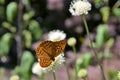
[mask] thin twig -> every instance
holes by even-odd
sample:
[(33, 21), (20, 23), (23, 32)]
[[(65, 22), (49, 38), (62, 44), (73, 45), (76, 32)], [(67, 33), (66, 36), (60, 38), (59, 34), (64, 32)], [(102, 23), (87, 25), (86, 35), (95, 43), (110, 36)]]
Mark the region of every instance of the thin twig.
[(17, 57), (18, 61), (17, 61), (19, 65), (20, 58), (21, 60), (22, 52), (22, 25), (23, 27), (22, 23), (22, 19), (23, 9), (23, 5), (22, 0), (19, 0), (18, 9), (18, 17), (17, 22), (18, 20), (18, 25), (17, 30), (18, 30), (16, 38), (17, 46)]

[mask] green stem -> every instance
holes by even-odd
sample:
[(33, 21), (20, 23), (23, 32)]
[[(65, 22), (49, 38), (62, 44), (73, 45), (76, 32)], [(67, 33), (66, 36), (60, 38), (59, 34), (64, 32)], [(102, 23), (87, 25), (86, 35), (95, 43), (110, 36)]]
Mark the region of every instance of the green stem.
[(44, 75), (43, 73), (40, 77), (39, 75), (40, 80), (44, 80)]
[(76, 50), (75, 46), (72, 46), (73, 51), (76, 55)]
[(56, 80), (56, 76), (55, 72), (53, 72), (53, 76), (54, 80)]
[(73, 51), (75, 54), (75, 71), (74, 80), (77, 80), (77, 71), (76, 60), (77, 55), (76, 54), (76, 50), (75, 46), (72, 46), (73, 50)]
[(85, 16), (83, 14), (82, 17), (85, 27), (87, 34), (89, 38), (91, 49), (92, 49), (98, 63), (101, 70), (101, 72), (103, 80), (107, 80), (105, 78), (104, 71), (102, 65), (102, 63), (101, 65), (98, 59), (97, 54), (94, 49), (92, 42), (90, 38), (90, 35), (88, 27)]
[(70, 76), (68, 67), (66, 61), (65, 63), (66, 70), (67, 72), (68, 80), (70, 80)]
[(83, 80), (87, 80), (86, 76), (85, 78), (84, 76)]

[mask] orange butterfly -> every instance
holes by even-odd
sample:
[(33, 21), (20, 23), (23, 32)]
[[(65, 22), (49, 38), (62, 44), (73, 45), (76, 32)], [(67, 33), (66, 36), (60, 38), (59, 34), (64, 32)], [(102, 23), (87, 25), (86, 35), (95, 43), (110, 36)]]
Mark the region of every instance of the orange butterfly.
[(62, 53), (65, 48), (66, 44), (66, 41), (64, 40), (60, 40), (62, 41), (51, 42), (53, 41), (45, 41), (41, 42), (39, 46), (37, 47), (36, 52), (37, 55), (40, 60), (40, 62), (39, 62), (42, 68), (43, 67), (48, 67), (52, 62), (53, 61), (54, 61), (56, 56), (57, 56), (61, 53)]

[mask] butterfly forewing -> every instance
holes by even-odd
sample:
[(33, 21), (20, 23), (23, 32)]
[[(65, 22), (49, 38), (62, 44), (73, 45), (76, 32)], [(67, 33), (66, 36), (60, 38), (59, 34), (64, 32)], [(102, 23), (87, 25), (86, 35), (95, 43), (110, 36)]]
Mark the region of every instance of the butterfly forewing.
[(37, 55), (42, 56), (42, 54), (43, 56), (43, 52), (47, 52), (48, 53), (44, 53), (44, 54), (51, 53), (52, 52), (52, 48), (50, 46), (52, 45), (52, 41), (43, 41), (43, 43), (42, 41), (38, 47), (37, 46), (36, 53)]
[(65, 48), (66, 44), (66, 41), (64, 40), (60, 40), (62, 41), (54, 42), (53, 49), (54, 47), (53, 52), (54, 57), (58, 56), (61, 52), (62, 53)]

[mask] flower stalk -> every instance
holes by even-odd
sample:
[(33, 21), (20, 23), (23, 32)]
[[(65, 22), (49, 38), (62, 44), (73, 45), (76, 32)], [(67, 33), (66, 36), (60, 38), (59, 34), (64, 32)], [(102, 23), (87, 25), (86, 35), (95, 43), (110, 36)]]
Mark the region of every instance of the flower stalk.
[(105, 78), (104, 71), (102, 65), (99, 61), (97, 55), (97, 54), (94, 49), (92, 42), (90, 38), (90, 35), (88, 27), (86, 20), (85, 15), (82, 15), (82, 17), (85, 27), (87, 34), (89, 38), (90, 44), (90, 46), (95, 56), (99, 66), (101, 70), (102, 77), (103, 79), (101, 80), (107, 80)]
[(54, 71), (53, 72), (53, 76), (54, 80), (56, 80), (56, 75)]
[[(75, 71), (74, 80), (75, 80), (79, 79), (77, 77), (77, 67), (75, 63)], [(75, 46), (72, 46), (73, 51), (75, 54), (75, 60), (77, 56), (76, 54), (76, 50)], [(76, 64), (76, 59), (75, 62)]]
[(66, 62), (64, 63), (65, 65), (67, 74), (68, 80), (70, 80), (70, 76), (68, 67)]

